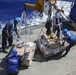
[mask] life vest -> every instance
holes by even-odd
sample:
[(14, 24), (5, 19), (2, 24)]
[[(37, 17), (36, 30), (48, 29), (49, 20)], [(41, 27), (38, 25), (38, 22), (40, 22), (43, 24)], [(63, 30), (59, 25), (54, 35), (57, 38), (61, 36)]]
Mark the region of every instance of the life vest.
[(8, 65), (7, 63), (8, 67), (7, 65), (7, 71), (11, 73), (17, 73), (19, 69), (19, 59), (20, 61), (19, 57), (15, 56), (12, 56), (8, 58)]

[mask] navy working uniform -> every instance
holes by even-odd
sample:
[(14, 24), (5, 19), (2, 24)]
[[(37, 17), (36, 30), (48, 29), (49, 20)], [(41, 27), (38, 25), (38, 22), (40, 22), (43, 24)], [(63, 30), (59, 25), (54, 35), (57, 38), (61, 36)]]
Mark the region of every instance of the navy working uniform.
[(19, 37), (17, 29), (17, 23), (20, 22), (20, 18), (16, 18), (13, 22), (11, 21), (6, 23), (6, 24), (2, 31), (2, 51), (5, 52), (6, 52), (5, 49), (7, 46), (7, 39), (8, 41), (9, 46), (11, 46), (13, 42), (13, 38), (12, 33), (15, 31), (18, 36)]
[(55, 34), (56, 31), (57, 29), (57, 37), (60, 38), (60, 33), (62, 26), (62, 20), (58, 11), (57, 11), (55, 15), (54, 22), (54, 26), (53, 30)]
[(14, 49), (12, 49), (11, 54), (8, 56), (7, 61), (7, 73), (10, 75), (17, 75), (20, 67), (21, 65), (21, 61), (19, 56), (17, 56), (17, 51)]

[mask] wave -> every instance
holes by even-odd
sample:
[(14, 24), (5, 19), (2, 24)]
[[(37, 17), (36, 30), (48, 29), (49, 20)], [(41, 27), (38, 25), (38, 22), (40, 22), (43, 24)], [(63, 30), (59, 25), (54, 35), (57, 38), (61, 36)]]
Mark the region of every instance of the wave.
[[(41, 23), (46, 21), (47, 19), (47, 14), (46, 16), (44, 12), (43, 15), (43, 17), (41, 17), (39, 12), (35, 11), (31, 11), (31, 13), (27, 14), (27, 19), (26, 17), (27, 23), (28, 26), (41, 24)], [(72, 2), (62, 1), (64, 2), (60, 1), (57, 1), (57, 5), (60, 9), (63, 5), (63, 9), (67, 17), (69, 15), (70, 11), (70, 7)], [(0, 33), (1, 35), (1, 32), (2, 29), (5, 25), (7, 21), (7, 20), (3, 21), (0, 21), (0, 30), (1, 28)], [(17, 17), (20, 17), (22, 13), (23, 12), (21, 12), (20, 16)], [(24, 23), (23, 25), (20, 25), (24, 27)], [(14, 18), (10, 19), (11, 20)], [(5, 0), (3, 0), (3, 1), (4, 1)], [(24, 1), (25, 0), (23, 0), (23, 1)], [(60, 4), (61, 4), (61, 5), (60, 6)], [(8, 21), (9, 21), (9, 20), (8, 19)]]
[[(16, 1), (12, 0), (0, 0), (0, 21), (7, 21), (11, 19), (14, 19), (16, 17), (20, 17), (23, 9), (24, 7), (25, 2), (26, 3), (30, 3), (35, 4), (36, 2), (36, 0), (14, 0)], [(33, 10), (32, 10), (28, 8), (26, 9), (28, 14), (27, 15), (31, 13)]]

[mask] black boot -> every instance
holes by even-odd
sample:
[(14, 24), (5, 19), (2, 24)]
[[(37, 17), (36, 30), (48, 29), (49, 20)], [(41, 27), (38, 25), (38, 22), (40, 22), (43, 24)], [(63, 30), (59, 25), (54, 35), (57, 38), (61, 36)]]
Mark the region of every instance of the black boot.
[(4, 53), (9, 53), (4, 49), (1, 51)]

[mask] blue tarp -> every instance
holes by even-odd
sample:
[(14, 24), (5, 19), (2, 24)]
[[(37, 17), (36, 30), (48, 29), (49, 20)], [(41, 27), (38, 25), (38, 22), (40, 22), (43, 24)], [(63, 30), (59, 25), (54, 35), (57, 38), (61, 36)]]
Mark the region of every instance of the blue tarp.
[(71, 9), (70, 15), (69, 15), (72, 20), (76, 23), (76, 0), (75, 1), (74, 5)]

